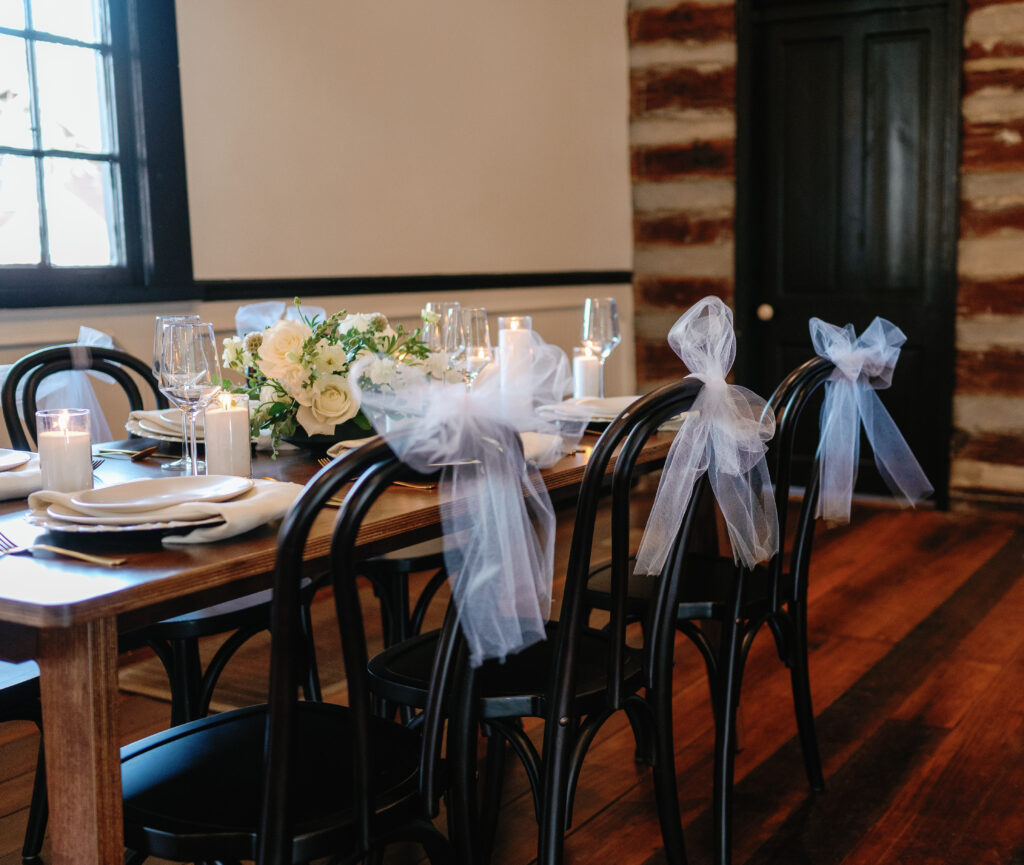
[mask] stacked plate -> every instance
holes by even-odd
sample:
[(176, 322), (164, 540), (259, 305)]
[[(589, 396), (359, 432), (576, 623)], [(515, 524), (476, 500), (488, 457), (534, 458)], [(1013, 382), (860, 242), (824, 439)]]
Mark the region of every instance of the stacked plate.
[(0, 471), (5, 471), (18, 468), (24, 465), (30, 461), (32, 454), (28, 452), (0, 448)]
[(253, 485), (253, 479), (230, 476), (180, 476), (137, 480), (61, 496), (44, 510), (33, 510), (30, 520), (52, 532), (88, 535), (129, 532), (161, 535), (186, 533), (197, 527), (216, 525), (225, 521), (220, 516), (211, 517), (209, 507), (202, 507), (204, 503), (229, 501), (247, 492)]
[[(560, 403), (539, 407), (538, 412), (554, 420), (577, 420), (589, 418), (588, 430), (601, 431), (629, 406), (640, 397), (636, 395), (623, 396), (606, 398), (588, 397), (569, 399)], [(659, 428), (662, 432), (678, 429), (682, 415), (668, 421)]]
[[(125, 426), (128, 431), (134, 435), (167, 441), (182, 442), (182, 412), (176, 408), (169, 409), (137, 411), (131, 412)], [(201, 414), (197, 421), (197, 441), (202, 442), (204, 437), (203, 421)]]

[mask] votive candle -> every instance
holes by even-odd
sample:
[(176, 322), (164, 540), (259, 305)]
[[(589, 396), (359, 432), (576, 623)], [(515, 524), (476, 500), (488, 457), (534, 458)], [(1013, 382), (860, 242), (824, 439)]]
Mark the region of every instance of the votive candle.
[(89, 428), (89, 411), (85, 409), (60, 409), (56, 410), (40, 410), (36, 412), (36, 422), (42, 489), (61, 492), (73, 492), (93, 488), (93, 478), (91, 443)]

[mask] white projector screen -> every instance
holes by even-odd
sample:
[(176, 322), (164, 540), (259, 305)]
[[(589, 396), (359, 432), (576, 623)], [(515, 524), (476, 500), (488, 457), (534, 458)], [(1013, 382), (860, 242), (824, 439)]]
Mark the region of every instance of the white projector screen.
[(628, 57), (624, 0), (244, 0), (176, 0), (189, 202), (195, 279), (203, 280), (630, 269), (632, 248), (628, 140)]

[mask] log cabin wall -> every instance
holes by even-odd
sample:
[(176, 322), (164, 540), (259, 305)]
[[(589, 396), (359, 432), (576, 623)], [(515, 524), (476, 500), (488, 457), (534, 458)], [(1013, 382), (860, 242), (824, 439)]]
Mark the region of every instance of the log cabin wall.
[(962, 502), (1024, 498), (1024, 3), (1001, 0), (968, 0), (964, 29), (964, 65), (962, 122), (961, 200), (957, 329), (957, 382), (954, 400), (954, 439), (952, 445), (951, 493)]
[[(672, 4), (659, 0), (631, 0), (628, 12), (631, 89), (631, 156), (634, 215), (634, 287), (637, 377), (642, 391), (677, 376), (680, 364), (664, 341), (669, 327), (689, 304), (708, 293), (732, 301), (734, 284), (736, 21), (734, 0), (691, 0)], [(954, 507), (991, 503), (1024, 507), (1024, 2), (1013, 0), (967, 0), (965, 17), (958, 306), (956, 328), (957, 373), (950, 487)]]

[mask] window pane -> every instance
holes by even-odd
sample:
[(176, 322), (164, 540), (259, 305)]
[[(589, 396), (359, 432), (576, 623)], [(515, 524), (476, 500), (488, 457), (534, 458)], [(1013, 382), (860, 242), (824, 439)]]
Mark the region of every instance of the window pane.
[(25, 44), (22, 39), (10, 36), (0, 35), (0, 145), (27, 148), (32, 148), (30, 102)]
[(103, 266), (117, 263), (115, 235), (116, 216), (111, 171), (109, 164), (79, 159), (59, 158), (44, 159), (44, 186), (51, 262), (55, 265), (68, 266)]
[(24, 29), (25, 24), (23, 0), (0, 0), (0, 26), (15, 29)]
[(101, 54), (96, 50), (56, 44), (37, 42), (35, 49), (43, 148), (95, 152), (109, 152), (112, 148), (107, 109), (109, 103), (105, 91), (104, 61)]
[(33, 25), (34, 29), (86, 42), (102, 42), (102, 31), (97, 25), (96, 1), (92, 0), (33, 0), (32, 5)]
[(0, 154), (0, 264), (37, 264), (41, 261), (36, 180), (33, 158)]

